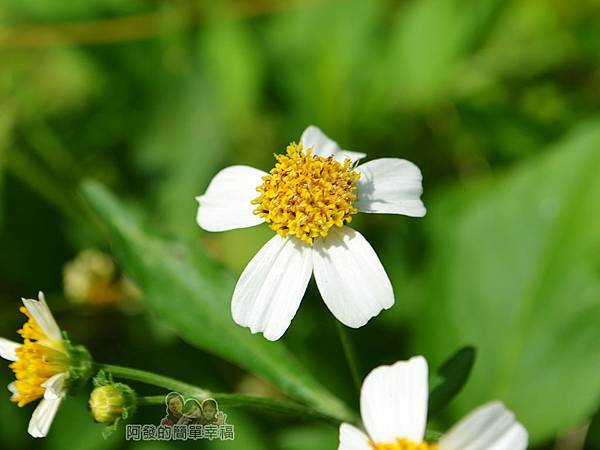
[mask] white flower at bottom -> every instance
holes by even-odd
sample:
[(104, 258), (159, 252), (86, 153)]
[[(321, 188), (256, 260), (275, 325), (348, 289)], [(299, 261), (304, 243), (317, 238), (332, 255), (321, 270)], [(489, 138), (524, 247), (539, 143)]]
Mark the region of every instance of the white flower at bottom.
[(354, 165), (364, 154), (343, 150), (317, 127), (311, 126), (304, 131), (299, 144), (290, 144), (285, 155), (276, 155), (277, 163), (269, 173), (246, 166), (232, 166), (221, 171), (211, 181), (205, 194), (197, 198), (199, 205), (197, 222), (206, 231), (222, 231), (253, 226), (265, 222), (277, 233), (254, 257), (243, 272), (233, 293), (232, 314), (236, 323), (250, 328), (253, 333), (262, 332), (268, 340), (277, 340), (285, 333), (298, 309), (312, 273), (326, 305), (337, 319), (349, 327), (359, 328), (382, 310), (390, 308), (394, 303), (392, 285), (376, 253), (361, 234), (347, 226), (357, 212), (399, 214), (417, 217), (425, 215), (426, 210), (420, 199), (422, 190), (420, 169), (409, 161), (396, 158), (377, 159), (358, 166)]
[(12, 394), (11, 400), (22, 406), (42, 398), (34, 411), (28, 427), (29, 434), (34, 437), (45, 437), (48, 432), (59, 407), (67, 392), (67, 385), (76, 378), (89, 376), (90, 362), (89, 354), (81, 347), (73, 347), (65, 340), (41, 292), (39, 292), (39, 300), (23, 299), (21, 310), (29, 319), (19, 331), (24, 341), (20, 344), (0, 337), (0, 357), (14, 362), (10, 365), (17, 379), (8, 386)]
[(367, 434), (355, 427), (345, 423), (340, 426), (340, 444), (337, 450), (525, 450), (528, 442), (527, 430), (515, 419), (514, 414), (508, 410), (499, 402), (491, 402), (474, 410), (457, 424), (436, 443), (428, 443), (424, 441), (427, 419), (428, 389), (428, 368), (426, 360), (419, 356), (406, 361), (400, 361), (390, 366), (381, 366), (375, 369), (365, 378), (362, 388), (360, 402), (362, 420)]

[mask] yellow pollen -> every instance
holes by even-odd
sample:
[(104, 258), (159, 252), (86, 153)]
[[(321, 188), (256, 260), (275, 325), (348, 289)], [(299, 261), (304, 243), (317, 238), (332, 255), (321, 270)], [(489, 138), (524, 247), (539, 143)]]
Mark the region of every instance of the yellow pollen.
[(370, 445), (373, 450), (438, 450), (438, 444), (434, 443), (420, 442), (422, 443), (415, 443), (404, 438), (402, 438), (390, 443), (375, 443), (371, 442)]
[(27, 316), (28, 320), (18, 332), (24, 338), (24, 343), (16, 351), (17, 360), (11, 363), (10, 367), (15, 374), (16, 380), (14, 384), (16, 391), (11, 400), (17, 402), (19, 406), (23, 406), (42, 397), (46, 389), (41, 385), (51, 377), (57, 374), (68, 371), (69, 365), (69, 356), (62, 342), (49, 339), (42, 330), (25, 307), (21, 307), (20, 311)]
[(287, 155), (275, 155), (277, 162), (270, 174), (263, 177), (263, 184), (256, 189), (261, 194), (251, 202), (258, 207), (253, 212), (266, 220), (272, 229), (282, 236), (295, 236), (311, 245), (315, 238), (326, 236), (333, 226), (341, 227), (352, 221), (352, 215), (359, 211), (353, 205), (356, 200), (356, 182), (360, 176), (352, 167), (352, 162), (347, 158), (343, 164), (335, 160), (330, 156), (326, 158), (312, 154), (312, 147), (304, 151), (302, 145), (293, 143), (287, 147)]

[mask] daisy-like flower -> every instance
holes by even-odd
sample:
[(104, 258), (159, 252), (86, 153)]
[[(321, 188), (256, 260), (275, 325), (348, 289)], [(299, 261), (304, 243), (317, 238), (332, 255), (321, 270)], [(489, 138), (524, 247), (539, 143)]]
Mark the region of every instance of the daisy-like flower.
[(436, 443), (429, 443), (424, 441), (427, 419), (428, 391), (428, 368), (426, 360), (419, 356), (406, 361), (400, 361), (391, 366), (381, 366), (375, 369), (365, 378), (361, 392), (360, 405), (362, 418), (367, 434), (352, 425), (344, 424), (340, 425), (340, 444), (337, 450), (523, 450), (527, 448), (528, 434), (524, 427), (516, 420), (514, 415), (501, 402), (491, 402), (474, 410), (457, 424)]
[(269, 173), (246, 166), (232, 166), (221, 171), (211, 181), (205, 194), (197, 198), (199, 204), (197, 223), (206, 231), (222, 231), (253, 226), (265, 222), (278, 234), (265, 244), (244, 270), (235, 288), (232, 303), (233, 318), (239, 324), (250, 328), (253, 333), (260, 332), (269, 340), (278, 340), (289, 326), (298, 309), (312, 273), (325, 303), (335, 317), (345, 325), (355, 328), (363, 326), (383, 309), (391, 308), (395, 300), (390, 280), (374, 250), (361, 234), (347, 226), (357, 212), (400, 214), (418, 217), (425, 215), (426, 210), (420, 199), (422, 192), (422, 176), (418, 167), (408, 161), (395, 158), (376, 159), (361, 165), (355, 165), (365, 154), (343, 150), (317, 127), (310, 126), (303, 133), (299, 144), (290, 144), (285, 155), (275, 155), (277, 163)]
[(68, 390), (76, 383), (87, 379), (91, 370), (91, 359), (86, 349), (80, 346), (73, 347), (63, 335), (47, 305), (43, 293), (39, 292), (38, 300), (22, 299), (24, 305), (19, 310), (27, 316), (28, 320), (18, 332), (23, 339), (23, 344), (0, 338), (0, 356), (5, 359), (11, 361), (10, 367), (14, 372), (16, 380), (7, 387), (12, 393), (11, 399), (21, 407), (31, 402), (41, 399), (31, 418), (28, 429), (29, 434), (34, 437), (46, 437), (58, 409)]

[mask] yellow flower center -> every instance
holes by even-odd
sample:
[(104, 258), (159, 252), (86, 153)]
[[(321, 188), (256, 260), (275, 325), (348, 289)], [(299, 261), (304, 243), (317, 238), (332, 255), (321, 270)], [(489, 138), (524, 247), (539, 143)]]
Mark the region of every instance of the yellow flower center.
[(420, 442), (422, 443), (415, 443), (404, 438), (402, 438), (390, 443), (375, 443), (371, 442), (371, 448), (374, 450), (438, 450), (438, 444), (434, 443)]
[(353, 170), (351, 161), (347, 158), (343, 164), (335, 160), (330, 156), (326, 158), (312, 154), (312, 147), (304, 151), (302, 145), (292, 143), (287, 148), (287, 155), (275, 155), (277, 162), (274, 168), (263, 179), (263, 184), (256, 189), (261, 195), (251, 202), (257, 206), (254, 213), (265, 219), (272, 229), (282, 236), (295, 236), (311, 245), (315, 238), (326, 236), (333, 226), (341, 227), (352, 220), (352, 215), (359, 211), (353, 205), (357, 198), (355, 191), (359, 173)]
[(10, 365), (15, 374), (16, 380), (14, 384), (16, 391), (11, 400), (17, 402), (19, 406), (23, 406), (42, 397), (46, 389), (41, 385), (54, 375), (68, 371), (69, 365), (69, 356), (61, 340), (52, 340), (48, 338), (24, 306), (19, 310), (27, 316), (28, 320), (18, 332), (24, 338), (24, 343), (16, 350), (17, 360)]

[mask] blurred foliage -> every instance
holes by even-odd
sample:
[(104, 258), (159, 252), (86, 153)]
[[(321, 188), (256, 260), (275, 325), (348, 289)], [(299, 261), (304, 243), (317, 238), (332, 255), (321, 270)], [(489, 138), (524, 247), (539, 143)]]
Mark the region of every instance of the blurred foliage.
[[(378, 251), (394, 285), (398, 304), (349, 336), (356, 345), (363, 374), (377, 365), (424, 352), (434, 368), (465, 344), (478, 350), (473, 375), (455, 401), (434, 418), (437, 429), (445, 429), (471, 407), (496, 397), (508, 402), (530, 431), (533, 445), (545, 445), (591, 419), (600, 399), (600, 212), (597, 199), (600, 193), (600, 0), (370, 0), (231, 0), (219, 2), (172, 0), (99, 0), (62, 3), (37, 0), (5, 0), (0, 6), (0, 335), (13, 338), (22, 319), (17, 312), (18, 299), (45, 290), (60, 322), (73, 339), (86, 345), (98, 360), (150, 369), (223, 392), (236, 390), (248, 369), (277, 382), (277, 378), (206, 343), (219, 343), (218, 326), (203, 310), (227, 311), (232, 281), (271, 233), (267, 226), (212, 235), (195, 226), (195, 199), (218, 169), (230, 164), (247, 164), (268, 170), (276, 153), (314, 122), (348, 149), (367, 152), (370, 158), (399, 156), (417, 163), (424, 173), (424, 199), (430, 214), (423, 219), (372, 215), (356, 217), (356, 225)], [(293, 356), (304, 367), (295, 374), (355, 407), (358, 401), (330, 316), (312, 285), (282, 345), (261, 343), (246, 330), (224, 325), (245, 345)], [(128, 274), (146, 288), (146, 309), (142, 315), (126, 315), (120, 310), (99, 310), (67, 302), (62, 292), (62, 266), (85, 247), (113, 251)], [(119, 435), (105, 441), (85, 410), (85, 395), (65, 405), (48, 440), (35, 442), (24, 433), (30, 409), (9, 405), (8, 396), (0, 411), (2, 448), (168, 448), (160, 443), (126, 444)], [(281, 417), (262, 417), (231, 410), (230, 417), (243, 448), (272, 450), (336, 448), (336, 429)], [(116, 195), (118, 208), (145, 233), (134, 238), (108, 234), (78, 190), (83, 179), (96, 179)], [(167, 287), (187, 261), (216, 260), (191, 266), (188, 291)], [(136, 422), (156, 423), (163, 411), (145, 407)], [(232, 443), (202, 443), (202, 448), (240, 448)], [(204, 280), (207, 292), (194, 291), (194, 276)], [(5, 368), (0, 381), (7, 383), (12, 374)], [(221, 293), (214, 281), (225, 278)], [(103, 222), (124, 219), (104, 215)]]
[[(431, 292), (420, 330), (443, 330), (442, 334), (429, 331), (419, 341), (428, 354), (445, 358), (446, 352), (461, 344), (471, 343), (477, 346), (479, 355), (474, 375), (459, 402), (463, 413), (484, 399), (503, 398), (524, 422), (533, 437), (546, 437), (564, 426), (575, 426), (594, 411), (598, 397), (589, 393), (600, 391), (600, 361), (588, 354), (599, 341), (600, 295), (600, 215), (594, 208), (600, 195), (600, 122), (594, 121), (580, 128), (550, 152), (529, 162), (518, 169), (477, 191), (471, 198), (449, 196), (434, 208), (432, 214), (434, 261), (429, 286)], [(577, 380), (568, 390), (558, 388), (571, 377)]]
[(323, 411), (352, 421), (352, 415), (347, 414), (343, 405), (317, 384), (280, 342), (272, 343), (258, 335), (249, 336), (247, 331), (233, 322), (228, 303), (229, 293), (233, 291), (234, 280), (208, 260), (198, 251), (189, 251), (181, 246), (169, 247), (138, 228), (129, 216), (103, 188), (93, 182), (86, 182), (83, 187), (85, 195), (99, 216), (106, 224), (111, 238), (120, 254), (125, 266), (147, 294), (146, 300), (165, 322), (173, 326), (177, 334), (192, 344), (240, 365)]

